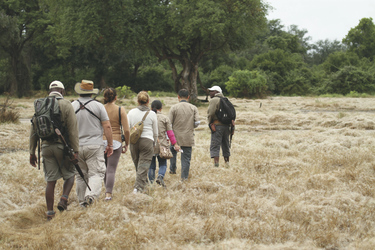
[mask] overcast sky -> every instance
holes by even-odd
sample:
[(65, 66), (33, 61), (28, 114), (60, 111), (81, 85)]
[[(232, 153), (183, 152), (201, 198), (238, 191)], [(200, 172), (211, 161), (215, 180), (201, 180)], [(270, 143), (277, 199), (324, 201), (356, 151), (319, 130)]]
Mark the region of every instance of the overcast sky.
[(336, 39), (340, 41), (347, 35), (350, 29), (356, 27), (362, 18), (373, 18), (373, 22), (375, 22), (375, 0), (263, 0), (275, 8), (269, 11), (268, 19), (280, 19), (282, 24), (286, 28), (291, 25), (297, 25), (300, 30), (305, 29), (309, 32), (305, 35), (313, 38), (309, 41), (313, 43), (319, 40), (323, 40), (328, 39), (332, 41)]

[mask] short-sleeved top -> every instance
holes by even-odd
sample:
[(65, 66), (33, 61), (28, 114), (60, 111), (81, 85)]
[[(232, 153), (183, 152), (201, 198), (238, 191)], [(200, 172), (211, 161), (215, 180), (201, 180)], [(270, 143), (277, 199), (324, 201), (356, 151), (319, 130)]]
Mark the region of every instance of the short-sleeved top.
[(167, 135), (167, 131), (172, 130), (172, 126), (170, 121), (168, 117), (160, 112), (158, 110), (157, 114), (158, 128), (158, 137), (159, 143), (156, 144), (154, 152), (156, 154), (158, 154), (160, 151), (159, 142), (161, 146), (169, 147), (169, 140)]
[[(84, 109), (80, 109), (80, 104), (77, 100), (72, 103), (75, 112), (76, 112), (79, 134), (79, 146), (90, 145), (103, 145), (103, 131), (102, 122), (110, 120), (103, 104), (95, 100), (93, 100), (86, 105), (86, 108), (93, 112), (97, 117), (91, 114), (88, 110)], [(87, 103), (87, 102), (93, 98), (87, 97), (79, 97), (79, 101), (83, 104)]]
[(195, 126), (194, 123), (199, 121), (199, 115), (197, 107), (191, 104), (184, 100), (183, 100), (178, 103), (172, 106), (169, 112), (169, 117), (177, 142), (179, 146), (189, 147), (194, 146), (194, 130)]

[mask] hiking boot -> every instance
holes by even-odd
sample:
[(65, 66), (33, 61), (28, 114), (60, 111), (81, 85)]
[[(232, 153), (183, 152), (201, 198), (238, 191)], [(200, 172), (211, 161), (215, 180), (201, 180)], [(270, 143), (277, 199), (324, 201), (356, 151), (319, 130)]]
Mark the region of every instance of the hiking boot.
[(160, 175), (159, 175), (156, 181), (156, 183), (164, 187), (166, 187), (165, 182), (164, 184), (163, 177)]
[(55, 216), (55, 212), (53, 211), (47, 211), (46, 214), (47, 220), (52, 220)]
[(176, 174), (176, 171), (174, 171), (170, 170), (169, 173), (170, 174)]
[(57, 207), (59, 210), (61, 212), (67, 209), (68, 202), (67, 198), (63, 197), (61, 197), (59, 202), (57, 206)]

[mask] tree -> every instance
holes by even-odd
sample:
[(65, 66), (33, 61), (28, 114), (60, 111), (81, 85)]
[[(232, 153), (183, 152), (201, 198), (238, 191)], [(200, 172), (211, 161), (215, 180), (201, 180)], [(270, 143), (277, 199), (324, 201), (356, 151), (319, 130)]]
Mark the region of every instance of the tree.
[(252, 97), (261, 98), (266, 95), (267, 87), (267, 80), (262, 72), (256, 70), (252, 71), (246, 70), (239, 70), (234, 72), (229, 78), (229, 81), (225, 82), (226, 88), (231, 95), (235, 97)]
[[(135, 8), (133, 14), (133, 18), (135, 25), (138, 42), (145, 44), (150, 48), (160, 61), (167, 60), (171, 68), (176, 91), (182, 88), (188, 89), (192, 99), (197, 99), (197, 82), (199, 82), (199, 76), (198, 69), (199, 63), (203, 57), (211, 52), (222, 50), (238, 49), (248, 46), (258, 30), (265, 25), (266, 21), (265, 15), (267, 6), (263, 4), (261, 0), (230, 0), (226, 1), (212, 0), (178, 0), (174, 1), (162, 0), (139, 0), (133, 2)], [(178, 72), (179, 64), (182, 69)]]
[(345, 51), (345, 46), (342, 44), (337, 40), (331, 41), (327, 39), (325, 40), (320, 40), (311, 46), (312, 50), (309, 54), (311, 64), (316, 65), (322, 64), (328, 57), (331, 54), (338, 51)]
[(3, 89), (13, 95), (24, 96), (30, 88), (31, 82), (30, 61), (28, 58), (29, 52), (28, 47), (32, 40), (46, 29), (48, 21), (46, 19), (45, 12), (37, 0), (33, 1), (24, 0), (12, 1), (0, 1), (0, 45), (7, 56), (9, 70), (6, 78), (7, 82)]
[(375, 54), (375, 25), (372, 18), (362, 18), (360, 22), (356, 27), (351, 29), (347, 35), (343, 40), (343, 43), (347, 45), (350, 51), (355, 53), (361, 58), (365, 57), (371, 59), (369, 60), (374, 60)]
[[(73, 71), (80, 67), (81, 69), (90, 68), (93, 75), (88, 76), (98, 83), (98, 87), (102, 88), (107, 86), (106, 77), (108, 76), (109, 70), (117, 64), (124, 65), (124, 61), (129, 61), (133, 60), (134, 66), (134, 75), (136, 75), (140, 62), (134, 59), (135, 49), (137, 45), (132, 38), (130, 31), (133, 28), (129, 26), (128, 19), (131, 8), (129, 1), (123, 0), (104, 1), (98, 0), (85, 0), (81, 1), (69, 0), (62, 1), (54, 0), (44, 0), (49, 7), (49, 16), (53, 24), (48, 27), (49, 38), (49, 42), (58, 48), (57, 57), (65, 59), (74, 56), (80, 58), (80, 62)], [(141, 48), (137, 52), (142, 55)]]

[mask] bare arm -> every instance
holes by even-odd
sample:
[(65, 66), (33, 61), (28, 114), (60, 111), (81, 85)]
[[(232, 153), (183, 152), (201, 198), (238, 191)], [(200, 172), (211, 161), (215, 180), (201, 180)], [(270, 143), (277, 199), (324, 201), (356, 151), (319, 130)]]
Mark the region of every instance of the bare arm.
[(107, 144), (106, 151), (105, 149), (105, 154), (107, 154), (107, 157), (111, 156), (113, 153), (113, 145), (112, 130), (111, 125), (109, 120), (105, 121), (102, 121), (102, 125), (104, 132), (105, 135), (108, 143)]

